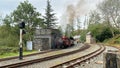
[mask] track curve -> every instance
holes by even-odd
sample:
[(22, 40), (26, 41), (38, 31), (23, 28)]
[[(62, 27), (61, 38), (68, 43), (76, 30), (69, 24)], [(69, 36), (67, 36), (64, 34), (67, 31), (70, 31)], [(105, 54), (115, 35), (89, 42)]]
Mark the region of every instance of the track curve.
[(14, 68), (26, 65), (30, 65), (30, 64), (44, 61), (56, 58), (61, 57), (63, 56), (72, 54), (77, 52), (82, 51), (85, 49), (89, 48), (91, 46), (87, 45), (84, 46), (77, 50), (65, 53), (63, 53), (56, 55), (48, 56), (41, 58), (39, 58), (35, 59), (22, 62), (23, 61), (16, 63), (4, 65), (1, 65), (0, 68)]

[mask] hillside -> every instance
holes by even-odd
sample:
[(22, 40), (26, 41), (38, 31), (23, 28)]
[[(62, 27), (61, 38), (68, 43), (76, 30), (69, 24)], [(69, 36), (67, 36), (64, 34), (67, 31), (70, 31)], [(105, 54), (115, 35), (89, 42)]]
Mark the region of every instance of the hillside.
[(105, 44), (109, 46), (113, 46), (119, 48), (120, 50), (120, 34), (118, 35), (116, 35), (116, 36), (105, 41)]

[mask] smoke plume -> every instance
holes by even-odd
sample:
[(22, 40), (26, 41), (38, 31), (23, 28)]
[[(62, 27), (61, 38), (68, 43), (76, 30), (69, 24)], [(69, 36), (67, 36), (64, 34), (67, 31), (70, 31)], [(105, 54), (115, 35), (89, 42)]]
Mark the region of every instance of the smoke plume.
[(67, 10), (67, 17), (69, 18), (67, 18), (69, 23), (72, 24), (74, 20), (74, 18), (76, 14), (74, 5), (68, 5), (67, 8), (66, 12)]
[(66, 9), (66, 12), (65, 12), (67, 15), (66, 14), (67, 18), (67, 23), (69, 24), (73, 24), (75, 19), (80, 16), (86, 13), (86, 9), (85, 6), (86, 8), (86, 3), (88, 3), (84, 0), (79, 0), (77, 4), (73, 5), (74, 4), (69, 4)]
[[(64, 20), (64, 25), (65, 23), (68, 24), (75, 24), (75, 20), (78, 18), (84, 19), (82, 18), (84, 17), (85, 18), (86, 15), (89, 14), (90, 11), (95, 9), (97, 7), (95, 7), (98, 2), (99, 4), (100, 0), (79, 0), (74, 4), (72, 3), (67, 5), (65, 13), (63, 14)], [(103, 0), (101, 0), (101, 1), (102, 1)], [(74, 2), (74, 1), (73, 0), (73, 2)]]

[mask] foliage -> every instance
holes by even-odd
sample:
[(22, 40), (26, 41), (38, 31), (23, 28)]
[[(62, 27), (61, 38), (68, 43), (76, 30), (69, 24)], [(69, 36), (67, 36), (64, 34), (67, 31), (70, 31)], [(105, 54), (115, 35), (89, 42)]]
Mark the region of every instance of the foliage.
[(2, 22), (3, 17), (2, 19), (2, 13), (0, 11), (0, 20), (1, 24)]
[(0, 55), (4, 55), (2, 54), (13, 52), (14, 53), (18, 52), (18, 47), (9, 47), (5, 46), (3, 47), (4, 46), (0, 47)]
[(88, 26), (90, 24), (99, 23), (101, 19), (100, 14), (96, 11), (92, 11), (89, 16), (89, 21)]
[[(9, 52), (11, 53), (5, 52), (4, 54), (0, 54), (0, 58), (6, 58), (11, 57), (18, 56), (18, 52)], [(37, 51), (25, 51), (24, 50), (23, 55), (33, 54), (31, 53), (37, 53)]]
[(47, 4), (45, 16), (44, 16), (46, 28), (54, 28), (56, 24), (55, 21), (56, 21), (55, 14), (54, 12), (53, 14), (53, 9), (51, 9), (50, 1), (48, 0), (47, 0)]
[(85, 42), (86, 40), (86, 35), (88, 31), (86, 30), (82, 30), (80, 36), (80, 40), (81, 42)]
[[(0, 53), (7, 52), (15, 52), (19, 49), (13, 49), (17, 47), (18, 47), (19, 36), (17, 34), (14, 30), (13, 28), (9, 29), (8, 30), (5, 26), (1, 26), (0, 29), (1, 30), (0, 33), (0, 49), (1, 47), (0, 51), (1, 49)], [(2, 47), (3, 47), (3, 48), (2, 49)], [(8, 49), (8, 50), (7, 51), (7, 49)]]
[(119, 5), (120, 1), (120, 0), (106, 0), (102, 1), (99, 5), (98, 3), (97, 10), (95, 10), (90, 13), (89, 19), (88, 23), (89, 21), (88, 27), (88, 31), (92, 31), (91, 32), (93, 36), (94, 37), (95, 37), (97, 41), (102, 42), (105, 40), (105, 41), (108, 40), (109, 42), (109, 38), (115, 37), (116, 35), (120, 33), (120, 22), (119, 17), (120, 19), (120, 12), (119, 14), (120, 10), (120, 3)]
[(81, 23), (80, 20), (81, 19), (77, 18), (77, 29), (80, 30), (81, 26), (80, 27)]
[(14, 24), (17, 23), (17, 25), (20, 21), (24, 20), (26, 25), (26, 28), (25, 28), (27, 32), (27, 38), (28, 40), (32, 40), (32, 35), (33, 37), (35, 27), (40, 26), (40, 27), (44, 27), (43, 23), (43, 19), (40, 18), (41, 14), (35, 10), (37, 9), (33, 7), (32, 4), (31, 5), (28, 1), (24, 1), (23, 4), (21, 1), (20, 5), (18, 5), (17, 9), (13, 11), (15, 12), (12, 13), (12, 15), (14, 19)]
[(27, 32), (28, 33), (22, 36), (24, 36), (23, 39), (23, 43), (24, 41), (23, 45), (24, 47), (23, 47), (24, 49), (22, 50), (25, 50), (25, 46), (24, 46), (27, 39), (28, 40), (32, 40), (33, 35), (34, 33), (34, 29), (39, 26), (40, 27), (44, 27), (43, 19), (39, 17), (42, 15), (38, 12), (36, 12), (36, 8), (35, 8), (27, 1), (23, 1), (25, 2), (21, 2), (20, 5), (18, 5), (17, 9), (13, 11), (10, 15), (5, 15), (7, 16), (3, 19), (3, 23), (0, 27), (0, 55), (4, 53), (17, 52), (18, 52), (18, 50), (19, 44), (18, 46), (19, 40), (19, 29), (18, 24), (23, 20), (25, 21), (25, 25), (26, 25), (25, 29)]
[(119, 24), (120, 22), (117, 22), (119, 20), (118, 17), (120, 17), (119, 14), (120, 16), (120, 3), (119, 5), (120, 1), (120, 0), (104, 0), (103, 2), (98, 5), (98, 9), (100, 10), (101, 15), (104, 20), (109, 22), (109, 24), (113, 26), (114, 25), (112, 25), (113, 23), (116, 28), (120, 28), (120, 25)]
[(19, 32), (17, 26), (12, 26), (11, 22), (12, 24), (12, 20), (10, 16), (6, 16), (3, 21), (4, 22), (2, 26), (0, 26), (0, 45), (3, 46), (8, 46), (13, 47), (18, 45), (19, 36)]
[(115, 44), (120, 44), (120, 35), (119, 34), (114, 37), (104, 41), (106, 42), (104, 43)]
[(60, 34), (64, 34), (64, 33), (61, 26), (59, 26), (58, 29), (60, 32)]
[(112, 34), (109, 27), (104, 24), (97, 23), (99, 24), (93, 24), (89, 25), (88, 30), (89, 31), (93, 34), (91, 35), (96, 38), (96, 41), (102, 42), (106, 39), (108, 39), (112, 37)]
[(70, 36), (70, 24), (67, 24), (65, 31), (65, 36), (71, 37)]

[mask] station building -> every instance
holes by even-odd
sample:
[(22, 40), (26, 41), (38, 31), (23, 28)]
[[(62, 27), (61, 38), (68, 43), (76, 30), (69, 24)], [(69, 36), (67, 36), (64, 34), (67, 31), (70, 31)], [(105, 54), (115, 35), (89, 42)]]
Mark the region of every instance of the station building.
[(34, 38), (33, 43), (33, 49), (36, 50), (41, 50), (39, 51), (45, 50), (54, 49), (55, 47), (55, 41), (57, 37), (61, 37), (60, 31), (57, 29), (36, 29)]

